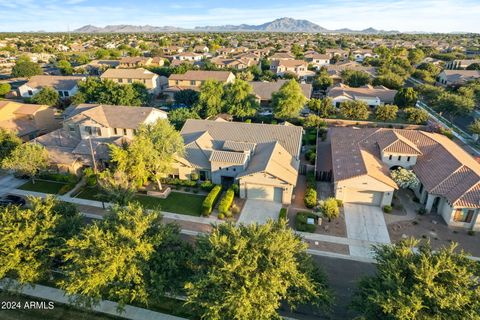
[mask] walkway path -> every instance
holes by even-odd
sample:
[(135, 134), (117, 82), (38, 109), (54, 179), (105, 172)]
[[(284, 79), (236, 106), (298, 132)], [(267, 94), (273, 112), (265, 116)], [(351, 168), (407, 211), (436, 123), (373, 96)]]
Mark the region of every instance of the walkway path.
[[(178, 317), (133, 306), (127, 304), (124, 308), (124, 312), (120, 313), (117, 311), (118, 303), (106, 300), (102, 300), (99, 304), (92, 307), (92, 310), (98, 312), (127, 319), (136, 320), (143, 320), (147, 319), (152, 320), (185, 320), (185, 318)], [(20, 292), (25, 295), (69, 305), (71, 304), (68, 298), (63, 290), (58, 289), (41, 285), (32, 286), (28, 285), (20, 289)], [(5, 286), (5, 281), (0, 281), (0, 289), (9, 290)], [(19, 284), (14, 280), (8, 279), (16, 284)]]

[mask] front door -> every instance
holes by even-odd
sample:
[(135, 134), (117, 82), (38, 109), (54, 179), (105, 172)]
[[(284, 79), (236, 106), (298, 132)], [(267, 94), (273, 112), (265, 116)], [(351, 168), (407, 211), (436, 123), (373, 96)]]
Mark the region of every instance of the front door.
[(234, 177), (225, 176), (221, 176), (221, 183), (223, 188), (227, 189), (231, 187), (233, 185), (234, 181)]

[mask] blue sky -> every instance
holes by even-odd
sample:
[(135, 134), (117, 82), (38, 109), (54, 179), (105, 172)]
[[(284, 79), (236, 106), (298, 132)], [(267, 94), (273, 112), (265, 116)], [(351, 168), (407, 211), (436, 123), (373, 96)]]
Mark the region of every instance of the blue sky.
[(0, 0), (0, 31), (30, 31), (34, 30), (57, 31), (68, 31), (89, 24), (100, 26), (111, 24), (128, 24), (143, 25), (148, 24), (158, 26), (170, 25), (182, 27), (229, 24), (258, 24), (282, 17), (289, 17), (309, 20), (329, 29), (343, 28), (362, 29), (369, 27), (389, 30), (443, 32), (459, 31), (480, 32), (480, 0), (394, 0), (390, 1), (376, 0), (330, 0), (324, 1), (288, 0), (249, 0), (237, 1), (199, 0), (195, 1), (155, 0), (135, 1), (117, 0)]

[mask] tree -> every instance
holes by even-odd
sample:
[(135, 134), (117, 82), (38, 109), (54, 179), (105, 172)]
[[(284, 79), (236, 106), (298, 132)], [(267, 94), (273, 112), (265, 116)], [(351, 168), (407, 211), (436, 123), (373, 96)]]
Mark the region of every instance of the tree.
[(374, 251), (377, 270), (376, 274), (362, 279), (354, 296), (353, 307), (366, 319), (396, 319), (400, 320), (429, 319), (476, 319), (480, 317), (480, 289), (478, 285), (479, 269), (476, 262), (468, 258), (464, 252), (456, 253), (456, 243), (433, 251), (429, 243), (419, 245), (419, 241), (411, 238), (392, 245), (375, 246)]
[(140, 204), (130, 204), (123, 207), (115, 206), (102, 222), (96, 222), (86, 227), (75, 237), (67, 241), (64, 258), (66, 263), (63, 269), (66, 275), (65, 279), (60, 282), (60, 286), (69, 295), (80, 295), (75, 299), (78, 304), (90, 305), (106, 298), (115, 300), (122, 306), (127, 303), (136, 301), (137, 302), (146, 303), (148, 298), (148, 284), (144, 275), (149, 272), (149, 261), (153, 255), (158, 234), (161, 229), (161, 217), (159, 212), (143, 209)]
[(76, 104), (81, 103), (95, 103), (115, 105), (136, 106), (142, 105), (148, 102), (149, 96), (148, 92), (144, 84), (140, 83), (126, 84), (119, 84), (107, 79), (102, 80), (92, 77), (87, 77), (87, 80), (79, 82), (79, 91), (72, 99)]
[(412, 65), (414, 65), (420, 63), (425, 57), (425, 53), (420, 49), (410, 49), (408, 53), (408, 58)]
[(224, 104), (227, 112), (232, 115), (238, 117), (242, 118), (255, 115), (259, 106), (259, 104), (254, 94), (252, 86), (247, 82), (243, 80), (237, 79), (232, 83), (230, 83), (225, 86), (224, 93)]
[(468, 97), (451, 93), (445, 92), (439, 97), (436, 107), (439, 111), (447, 113), (451, 121), (457, 117), (461, 115), (465, 115), (473, 111), (475, 104), (473, 97)]
[(469, 126), (468, 128), (473, 134), (480, 135), (480, 121), (479, 119), (475, 119)]
[(73, 68), (69, 61), (65, 60), (61, 60), (57, 62), (57, 67), (63, 75), (69, 75), (73, 74)]
[(274, 112), (274, 117), (281, 119), (286, 119), (298, 117), (301, 110), (304, 106), (307, 100), (298, 82), (294, 80), (289, 80), (288, 82), (284, 83), (281, 87), (278, 92), (274, 92), (272, 95), (272, 104)]
[(413, 188), (417, 187), (420, 182), (419, 180), (413, 171), (403, 168), (399, 168), (391, 171), (391, 176), (392, 178), (399, 187), (404, 188)]
[(8, 206), (0, 208), (0, 241), (2, 245), (0, 249), (0, 279), (11, 273), (21, 284), (34, 283), (39, 280), (46, 279), (51, 269), (54, 261), (53, 257), (58, 255), (59, 247), (64, 239), (68, 239), (69, 234), (63, 232), (62, 225), (69, 224), (69, 229), (72, 233), (78, 231), (78, 224), (72, 224), (71, 216), (67, 217), (63, 215), (64, 211), (59, 206), (59, 202), (52, 195), (44, 199), (31, 197), (29, 199), (30, 207), (25, 209), (15, 206)]
[(474, 63), (470, 64), (470, 65), (466, 67), (466, 70), (480, 70), (480, 63)]
[(58, 104), (60, 97), (58, 92), (54, 89), (50, 87), (44, 87), (37, 93), (32, 97), (32, 103), (44, 105), (53, 106)]
[(338, 218), (339, 214), (340, 214), (340, 210), (338, 206), (338, 201), (334, 198), (330, 197), (320, 202), (320, 210), (323, 215), (330, 221), (333, 219)]
[(200, 118), (197, 112), (192, 109), (186, 108), (178, 108), (173, 110), (168, 113), (168, 118), (170, 122), (174, 125), (177, 130), (180, 130), (183, 126), (187, 119), (200, 119)]
[(316, 76), (315, 77), (312, 84), (314, 90), (322, 90), (324, 91), (333, 84), (333, 81), (329, 74), (326, 72), (322, 71), (321, 73)]
[(174, 93), (174, 99), (176, 103), (185, 105), (186, 106), (192, 106), (196, 103), (197, 103), (199, 97), (199, 93), (197, 91), (189, 89), (185, 89), (187, 90), (181, 90)]
[(184, 145), (182, 137), (168, 121), (159, 119), (156, 123), (142, 126), (138, 129), (137, 133), (131, 142), (126, 147), (122, 146), (111, 145), (111, 161), (115, 166), (115, 172), (125, 177), (129, 184), (129, 188), (135, 189), (145, 184), (150, 178), (157, 182), (158, 190), (162, 189), (160, 179), (167, 175), (170, 171), (175, 156), (182, 156), (184, 151)]
[(389, 121), (393, 121), (397, 118), (398, 108), (396, 105), (380, 105), (376, 107), (375, 114), (376, 119), (385, 122)]
[(395, 95), (394, 99), (394, 103), (401, 108), (411, 107), (415, 107), (418, 98), (417, 93), (414, 89), (409, 87), (410, 88), (400, 88)]
[(427, 121), (429, 117), (428, 113), (424, 110), (417, 108), (409, 107), (411, 108), (406, 108), (404, 111), (407, 116), (407, 121), (411, 123), (417, 124), (421, 124), (426, 122)]
[(328, 118), (336, 112), (335, 106), (334, 106), (331, 98), (330, 97), (326, 97), (322, 99), (320, 99), (312, 98), (308, 103), (308, 108), (319, 116), (324, 118)]
[(369, 108), (366, 102), (357, 100), (347, 100), (340, 103), (340, 113), (344, 118), (351, 119), (358, 119), (363, 120), (368, 119), (370, 112)]
[(347, 70), (342, 71), (341, 76), (344, 83), (351, 87), (360, 87), (369, 84), (371, 79), (371, 76), (367, 73), (363, 71), (357, 70), (351, 70), (347, 69)]
[(232, 224), (224, 224), (214, 225), (210, 235), (197, 238), (197, 248), (193, 265), (195, 266), (193, 280), (186, 284), (187, 296), (187, 304), (193, 307), (203, 319), (254, 319), (263, 320), (280, 318), (277, 312), (281, 301), (286, 301), (293, 309), (297, 304), (307, 303), (328, 306), (332, 300), (322, 273), (315, 268), (311, 260), (305, 253), (307, 247), (283, 221), (277, 222), (270, 221), (263, 225), (252, 224), (236, 226)]
[(374, 85), (381, 85), (391, 89), (399, 89), (403, 86), (405, 78), (395, 73), (389, 71), (382, 74), (376, 77), (373, 82)]
[(15, 148), (22, 144), (22, 140), (13, 132), (3, 128), (0, 128), (0, 164), (2, 160), (9, 156)]
[(25, 56), (21, 56), (17, 61), (15, 65), (12, 69), (12, 77), (24, 77), (29, 78), (35, 75), (39, 75), (42, 74), (42, 70), (39, 64), (36, 63), (31, 61), (30, 58), (29, 58)]
[(35, 143), (25, 143), (17, 146), (10, 154), (10, 155), (3, 159), (2, 164), (2, 168), (7, 170), (11, 170), (21, 175), (26, 175), (30, 177), (34, 183), (34, 178), (39, 171), (46, 168), (48, 164), (48, 157), (47, 152), (43, 146), (39, 144)]
[(431, 105), (435, 105), (438, 101), (439, 97), (443, 94), (445, 90), (444, 88), (430, 85), (423, 85), (419, 87), (421, 95), (423, 99), (427, 104)]
[(200, 92), (198, 102), (198, 107), (201, 111), (204, 117), (209, 117), (217, 115), (222, 111), (223, 102), (222, 100), (224, 92), (223, 84), (221, 82), (214, 80), (206, 80), (200, 87)]
[(309, 128), (313, 128), (324, 127), (327, 125), (325, 121), (320, 117), (316, 115), (312, 114), (310, 114), (305, 118), (304, 123), (304, 127)]
[(7, 83), (1, 83), (0, 86), (0, 96), (4, 96), (11, 91), (11, 85)]

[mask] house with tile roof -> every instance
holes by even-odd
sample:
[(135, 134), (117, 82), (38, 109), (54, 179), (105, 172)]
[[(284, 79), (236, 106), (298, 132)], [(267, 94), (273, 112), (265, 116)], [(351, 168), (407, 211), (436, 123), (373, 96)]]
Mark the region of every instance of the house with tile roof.
[(38, 136), (54, 130), (58, 128), (60, 123), (58, 119), (55, 117), (56, 109), (47, 105), (25, 104), (6, 100), (0, 101), (0, 128), (14, 131), (18, 136), (24, 140), (30, 140)]
[(224, 83), (229, 83), (235, 81), (235, 76), (232, 72), (228, 71), (217, 71), (195, 70), (190, 70), (183, 74), (171, 74), (168, 79), (168, 87), (163, 92), (171, 98), (169, 99), (173, 99), (175, 92), (188, 89), (198, 91), (201, 84), (208, 80), (215, 80)]
[(83, 76), (64, 76), (42, 75), (37, 75), (31, 77), (28, 82), (18, 87), (19, 96), (24, 98), (28, 98), (32, 97), (42, 89), (46, 87), (50, 87), (57, 91), (61, 98), (68, 98), (74, 95), (78, 90), (78, 82), (87, 79)]
[(161, 80), (160, 76), (150, 71), (143, 68), (129, 69), (108, 69), (99, 77), (102, 79), (107, 79), (115, 82), (121, 84), (131, 84), (136, 82), (144, 84), (148, 91), (152, 93), (158, 93), (161, 89)]
[(291, 73), (295, 74), (298, 78), (307, 78), (315, 76), (315, 72), (308, 70), (308, 64), (305, 60), (285, 59), (280, 60), (272, 60), (270, 66), (270, 70), (279, 76), (283, 76), (287, 73)]
[(301, 143), (303, 131), (302, 127), (295, 126), (230, 122), (221, 119), (214, 121), (188, 119), (181, 131), (185, 146), (185, 155), (177, 158), (172, 176), (182, 179), (189, 179), (192, 173), (197, 173), (201, 180), (210, 180), (214, 183), (228, 186), (234, 183), (239, 183), (241, 198), (268, 200), (286, 204), (291, 203), (292, 194), (297, 180), (300, 158)]
[[(271, 102), (273, 93), (279, 91), (280, 89), (288, 80), (278, 80), (273, 82), (255, 81), (250, 81), (249, 83), (252, 87), (255, 95), (260, 104), (264, 106), (269, 104)], [(310, 99), (312, 94), (312, 84), (301, 83), (300, 85), (303, 93), (307, 99)]]
[[(334, 186), (335, 197), (346, 202), (380, 206), (390, 205), (394, 191), (399, 188), (390, 176), (390, 170), (400, 167), (413, 170), (421, 183), (413, 190), (427, 211), (441, 215), (448, 225), (467, 228), (480, 229), (478, 214), (480, 210), (480, 164), (458, 145), (444, 135), (416, 130), (339, 127), (329, 129), (330, 148), (317, 157), (317, 162), (323, 170), (330, 170)], [(322, 161), (329, 164), (329, 168), (321, 165)], [(316, 176), (326, 176), (321, 171)]]
[(66, 109), (64, 113), (64, 120), (61, 128), (36, 138), (36, 142), (42, 144), (48, 152), (51, 165), (61, 171), (76, 173), (83, 167), (92, 166), (92, 152), (98, 165), (109, 160), (109, 151), (108, 144), (113, 143), (120, 144), (133, 138), (135, 131), (140, 125), (154, 123), (160, 119), (167, 119), (167, 113), (152, 107), (136, 107), (95, 104), (80, 104)]
[(465, 84), (467, 82), (475, 80), (480, 79), (480, 70), (443, 70), (438, 76), (438, 82), (442, 85), (446, 86), (459, 85)]
[(379, 105), (393, 103), (397, 90), (389, 89), (383, 86), (377, 86), (367, 85), (357, 88), (353, 87), (340, 83), (327, 89), (326, 95), (332, 98), (333, 104), (338, 108), (343, 101), (362, 101), (366, 102), (370, 107), (375, 107)]

